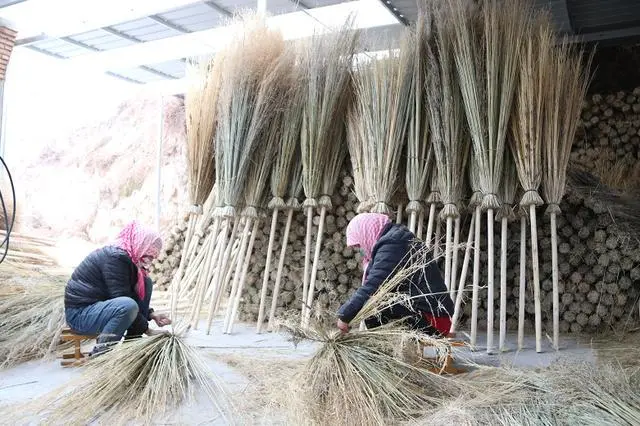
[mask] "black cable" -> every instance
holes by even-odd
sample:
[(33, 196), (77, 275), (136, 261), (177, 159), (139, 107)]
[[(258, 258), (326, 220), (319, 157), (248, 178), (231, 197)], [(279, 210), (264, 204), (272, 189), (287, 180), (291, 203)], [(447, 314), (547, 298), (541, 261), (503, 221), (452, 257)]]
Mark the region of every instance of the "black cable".
[(1, 155), (0, 157), (0, 161), (4, 167), (8, 175), (11, 188), (13, 205), (12, 210), (11, 221), (9, 218), (4, 198), (0, 188), (0, 203), (2, 207), (2, 212), (4, 217), (6, 236), (0, 244), (0, 248), (4, 246), (4, 251), (0, 259), (0, 264), (4, 261), (8, 253), (10, 241), (10, 235), (12, 231), (15, 220), (16, 210), (16, 196), (15, 189), (13, 181), (12, 176), (7, 165)]

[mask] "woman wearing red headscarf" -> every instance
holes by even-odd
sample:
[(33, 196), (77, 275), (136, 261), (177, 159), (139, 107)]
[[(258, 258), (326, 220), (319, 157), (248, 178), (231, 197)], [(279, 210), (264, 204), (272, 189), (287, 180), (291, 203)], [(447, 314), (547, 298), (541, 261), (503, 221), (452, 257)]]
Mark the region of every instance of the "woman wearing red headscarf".
[(146, 271), (150, 262), (159, 255), (163, 241), (158, 233), (134, 221), (126, 226), (120, 233), (115, 243), (97, 250), (88, 255), (74, 271), (65, 288), (65, 310), (66, 322), (75, 332), (83, 334), (98, 334), (97, 343), (92, 352), (94, 355), (108, 350), (109, 344), (120, 341), (126, 331), (128, 338), (153, 333), (148, 326), (148, 321), (153, 320), (161, 327), (172, 323), (165, 314), (157, 314), (149, 306), (153, 284)]
[[(392, 276), (410, 261), (409, 253), (425, 247), (406, 226), (392, 223), (386, 215), (373, 213), (364, 213), (356, 216), (350, 221), (346, 231), (347, 245), (359, 249), (362, 256), (364, 273), (362, 285), (338, 311), (337, 327), (344, 332), (349, 331), (349, 323), (362, 308), (367, 301), (388, 278)], [(428, 262), (422, 270), (418, 271), (398, 286), (396, 291), (405, 293), (411, 298), (410, 306), (397, 304), (386, 309), (377, 317), (364, 320), (367, 327), (372, 328), (396, 319), (406, 319), (410, 327), (434, 335), (448, 335), (451, 325), (450, 319), (453, 314), (454, 306), (436, 262)]]

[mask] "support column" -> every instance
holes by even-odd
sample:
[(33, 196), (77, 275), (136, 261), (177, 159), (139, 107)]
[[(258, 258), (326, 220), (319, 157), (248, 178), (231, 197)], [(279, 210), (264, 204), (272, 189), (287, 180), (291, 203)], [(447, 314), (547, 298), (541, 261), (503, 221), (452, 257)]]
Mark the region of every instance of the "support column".
[(155, 219), (156, 230), (160, 232), (161, 204), (161, 196), (162, 184), (161, 180), (162, 158), (163, 143), (164, 123), (164, 116), (163, 99), (160, 95), (158, 123), (158, 129), (157, 133), (158, 137), (157, 144), (157, 154), (156, 173), (157, 177), (156, 194), (156, 215)]
[(0, 27), (0, 156), (5, 157), (5, 133), (4, 129), (5, 119), (4, 85), (6, 77), (6, 73), (9, 61), (15, 42), (17, 32), (7, 27)]

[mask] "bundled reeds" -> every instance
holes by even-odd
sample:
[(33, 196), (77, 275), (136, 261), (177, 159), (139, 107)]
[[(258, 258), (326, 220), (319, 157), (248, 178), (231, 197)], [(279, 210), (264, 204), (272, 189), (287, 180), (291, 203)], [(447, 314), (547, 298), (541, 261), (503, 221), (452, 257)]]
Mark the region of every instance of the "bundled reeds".
[(38, 400), (12, 412), (10, 423), (21, 423), (22, 418), (35, 416), (45, 418), (47, 424), (151, 424), (166, 418), (178, 406), (195, 401), (198, 395), (206, 396), (214, 411), (228, 424), (234, 423), (233, 408), (220, 379), (212, 373), (195, 349), (185, 343), (182, 337), (172, 334), (161, 334), (156, 336), (134, 339), (117, 346), (109, 352), (87, 362), (83, 374), (62, 388), (54, 390)]
[(559, 346), (559, 329), (560, 315), (558, 253), (557, 216), (561, 211), (559, 205), (565, 193), (566, 175), (570, 155), (581, 113), (582, 103), (586, 93), (589, 80), (588, 76), (589, 60), (585, 61), (583, 53), (565, 40), (561, 45), (555, 48), (548, 68), (548, 93), (545, 97), (544, 130), (544, 149), (543, 154), (546, 164), (543, 187), (545, 199), (548, 205), (545, 213), (550, 215), (551, 225), (553, 299), (553, 344), (556, 350)]
[(494, 277), (493, 230), (494, 211), (500, 208), (498, 193), (501, 180), (507, 132), (517, 80), (522, 29), (527, 20), (527, 9), (522, 1), (512, 1), (488, 0), (479, 7), (460, 0), (449, 0), (453, 22), (454, 34), (454, 53), (467, 120), (470, 131), (480, 187), (483, 194), (482, 208), (487, 211), (488, 263), (487, 352), (493, 351), (493, 299)]
[(19, 363), (46, 356), (56, 349), (60, 339), (60, 334), (65, 323), (64, 314), (64, 284), (50, 276), (51, 282), (40, 282), (29, 284), (13, 286), (0, 293), (0, 369), (12, 366)]
[[(298, 419), (307, 419), (314, 424), (341, 425), (345, 424), (379, 425), (410, 419), (417, 416), (428, 408), (437, 405), (442, 397), (453, 392), (446, 380), (422, 367), (413, 365), (398, 355), (398, 350), (411, 342), (427, 342), (439, 349), (441, 354), (445, 354), (448, 343), (406, 328), (401, 320), (369, 330), (354, 330), (348, 333), (343, 333), (334, 328), (328, 329), (319, 324), (311, 324), (307, 327), (284, 325), (297, 340), (310, 340), (319, 342), (321, 346), (302, 373), (296, 376), (296, 390), (295, 397), (304, 411), (298, 415)], [(375, 317), (384, 309), (399, 303), (408, 303), (408, 298), (394, 292), (398, 285), (426, 266), (431, 257), (430, 250), (423, 249), (412, 254), (406, 267), (398, 271), (379, 288), (350, 323), (358, 324), (368, 318)]]
[[(303, 288), (302, 321), (307, 322), (310, 315), (309, 308), (313, 303), (317, 269), (322, 243), (326, 211), (331, 208), (331, 194), (337, 181), (339, 172), (346, 158), (345, 129), (345, 117), (351, 94), (350, 80), (352, 61), (357, 38), (349, 22), (342, 30), (328, 34), (316, 34), (301, 45), (299, 58), (301, 69), (301, 80), (304, 87), (304, 99), (302, 127), (301, 131), (302, 179), (305, 196), (304, 207), (307, 218)], [(311, 257), (311, 243), (314, 209), (319, 206), (320, 217), (312, 268)]]
[(539, 13), (532, 23), (523, 24), (522, 31), (526, 36), (522, 47), (518, 87), (513, 118), (511, 125), (513, 135), (511, 146), (519, 180), (524, 192), (519, 204), (521, 208), (528, 211), (531, 235), (531, 254), (535, 312), (536, 351), (541, 353), (542, 331), (539, 260), (536, 207), (542, 205), (543, 201), (538, 192), (542, 176), (542, 142), (544, 135), (544, 108), (550, 76), (548, 72), (551, 65), (554, 35), (552, 30), (550, 17), (546, 14)]

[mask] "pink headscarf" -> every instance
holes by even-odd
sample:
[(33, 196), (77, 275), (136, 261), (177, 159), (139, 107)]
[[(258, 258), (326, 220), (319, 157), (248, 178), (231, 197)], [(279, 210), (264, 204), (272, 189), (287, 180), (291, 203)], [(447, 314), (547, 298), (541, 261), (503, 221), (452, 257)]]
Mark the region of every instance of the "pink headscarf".
[(162, 247), (162, 240), (160, 235), (155, 231), (140, 224), (136, 220), (125, 226), (119, 234), (116, 241), (116, 246), (126, 251), (134, 263), (138, 268), (138, 274), (136, 288), (136, 292), (142, 301), (145, 296), (145, 278), (147, 274), (142, 267), (143, 261), (143, 257), (147, 256), (154, 258), (158, 256)]
[(372, 250), (380, 235), (384, 227), (391, 222), (387, 215), (376, 213), (362, 213), (355, 216), (348, 225), (346, 230), (347, 246), (352, 246), (357, 245), (364, 251), (363, 266), (366, 276), (366, 271), (368, 264), (371, 260)]

